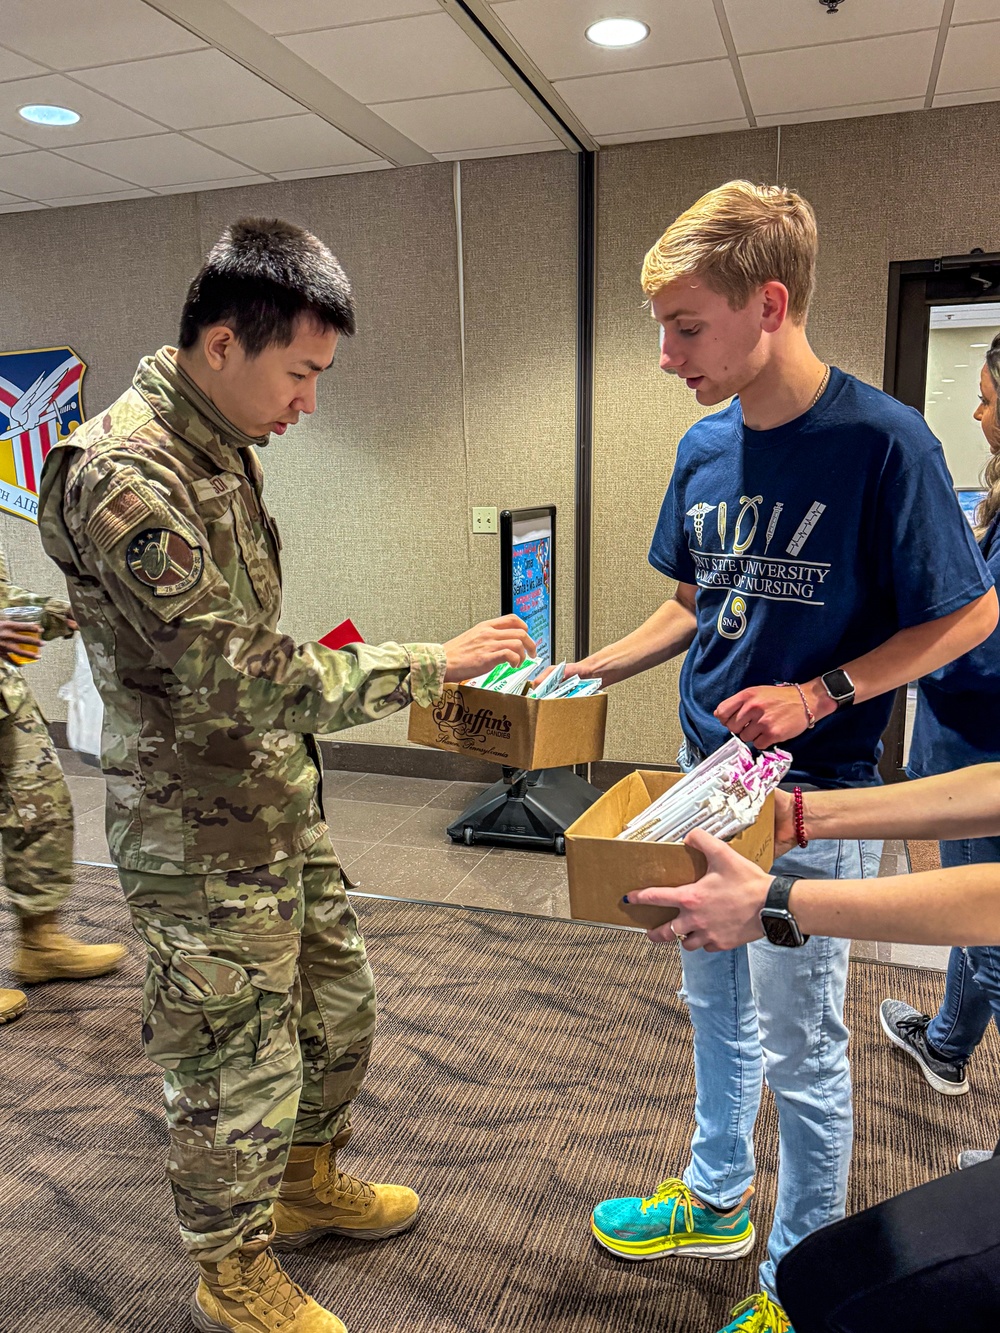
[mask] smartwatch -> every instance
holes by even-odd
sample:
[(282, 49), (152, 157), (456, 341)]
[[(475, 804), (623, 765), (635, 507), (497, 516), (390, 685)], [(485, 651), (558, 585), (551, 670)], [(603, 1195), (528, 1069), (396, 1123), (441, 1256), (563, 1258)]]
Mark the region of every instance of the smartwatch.
[(820, 676), (821, 681), (828, 695), (835, 703), (838, 711), (853, 704), (855, 700), (855, 685), (847, 673), (841, 669), (835, 669)]
[(784, 875), (780, 874), (773, 877), (765, 903), (759, 914), (766, 938), (774, 945), (785, 947), (801, 947), (810, 937), (802, 933), (794, 916), (787, 906), (791, 889), (800, 876)]

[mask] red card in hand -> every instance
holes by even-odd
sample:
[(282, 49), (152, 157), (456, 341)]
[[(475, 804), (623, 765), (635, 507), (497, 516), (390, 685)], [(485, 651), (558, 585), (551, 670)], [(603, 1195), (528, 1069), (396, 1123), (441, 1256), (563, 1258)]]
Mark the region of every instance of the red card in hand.
[(346, 619), (320, 639), (319, 643), (335, 651), (347, 645), (358, 643), (364, 643), (364, 638), (350, 619)]

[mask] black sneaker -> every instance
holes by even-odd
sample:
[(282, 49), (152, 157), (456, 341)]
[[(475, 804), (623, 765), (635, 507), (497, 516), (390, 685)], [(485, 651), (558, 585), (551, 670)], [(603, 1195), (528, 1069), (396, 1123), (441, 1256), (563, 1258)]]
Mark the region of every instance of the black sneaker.
[(969, 1092), (965, 1061), (949, 1060), (938, 1054), (927, 1042), (926, 1033), (930, 1018), (902, 1000), (887, 999), (882, 1002), (879, 1012), (881, 1026), (891, 1041), (915, 1060), (928, 1083), (938, 1091), (946, 1095), (962, 1095)]
[(957, 1160), (959, 1170), (967, 1169), (992, 1159), (994, 1155), (991, 1150), (963, 1150), (959, 1152)]

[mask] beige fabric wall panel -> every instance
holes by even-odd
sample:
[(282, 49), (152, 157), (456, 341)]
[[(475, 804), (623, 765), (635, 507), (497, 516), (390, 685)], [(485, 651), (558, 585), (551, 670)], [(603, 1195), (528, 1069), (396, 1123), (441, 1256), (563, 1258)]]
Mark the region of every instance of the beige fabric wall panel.
[[(777, 133), (764, 130), (607, 148), (600, 153), (598, 177), (599, 210), (595, 408), (592, 621), (592, 647), (597, 648), (633, 630), (673, 593), (673, 585), (647, 564), (647, 551), (682, 434), (703, 413), (684, 385), (658, 371), (658, 332), (642, 296), (640, 278), (643, 256), (672, 220), (707, 190), (737, 175), (770, 180), (775, 172)], [(628, 680), (612, 689), (606, 757), (612, 760), (670, 763), (674, 760), (680, 740), (676, 683), (679, 661)]]
[[(577, 159), (568, 152), (465, 162), (462, 167), (466, 324), (466, 377), (470, 504), (513, 508), (552, 503), (557, 505), (556, 646), (560, 656), (571, 658), (574, 650), (575, 444), (577, 229)], [(499, 538), (480, 535), (471, 538), (470, 559), (473, 619), (492, 617), (499, 608)], [(467, 511), (464, 532), (471, 529)]]
[[(188, 195), (0, 215), (0, 250), (5, 258), (0, 273), (0, 351), (69, 345), (88, 365), (83, 384), (83, 409), (92, 416), (120, 394), (130, 382), (139, 354), (175, 338), (181, 300), (198, 261), (194, 196)], [(31, 589), (65, 596), (65, 585), (58, 571), (43, 553), (34, 524), (4, 513), (0, 517), (0, 540), (6, 549), (15, 581)], [(72, 673), (73, 651), (70, 643), (47, 644), (41, 662), (27, 673), (47, 718), (65, 719), (66, 707), (56, 692)]]

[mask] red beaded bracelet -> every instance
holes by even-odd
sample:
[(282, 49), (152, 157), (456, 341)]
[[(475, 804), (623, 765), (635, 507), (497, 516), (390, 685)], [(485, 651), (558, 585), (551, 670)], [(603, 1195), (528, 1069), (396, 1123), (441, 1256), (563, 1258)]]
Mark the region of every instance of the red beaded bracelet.
[(794, 827), (797, 843), (800, 848), (807, 848), (808, 842), (805, 832), (803, 797), (802, 789), (797, 786), (793, 789), (793, 811)]

